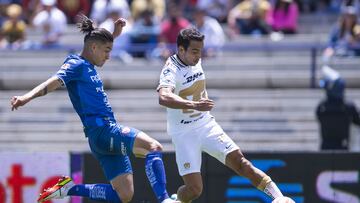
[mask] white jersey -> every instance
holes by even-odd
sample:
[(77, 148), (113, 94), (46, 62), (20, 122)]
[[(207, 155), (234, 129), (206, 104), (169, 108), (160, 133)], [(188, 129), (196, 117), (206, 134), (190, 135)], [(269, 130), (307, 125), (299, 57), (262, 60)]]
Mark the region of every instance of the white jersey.
[[(190, 100), (197, 101), (203, 98), (208, 98), (205, 86), (205, 75), (202, 68), (201, 64), (201, 60), (194, 66), (188, 66), (183, 63), (179, 59), (176, 54), (168, 58), (162, 70), (159, 83), (158, 90), (162, 87), (170, 87), (174, 89), (174, 93), (185, 99)], [(172, 134), (191, 129), (196, 128), (202, 125), (206, 122), (210, 120), (211, 116), (209, 112), (199, 111), (191, 109), (177, 109), (167, 108), (167, 123), (168, 133)]]

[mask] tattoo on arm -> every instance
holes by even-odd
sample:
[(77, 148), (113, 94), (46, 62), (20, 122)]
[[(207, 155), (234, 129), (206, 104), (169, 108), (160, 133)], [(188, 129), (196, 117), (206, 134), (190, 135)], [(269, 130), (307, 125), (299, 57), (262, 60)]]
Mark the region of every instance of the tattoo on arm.
[(61, 85), (61, 86), (65, 86), (64, 85), (63, 79), (62, 81), (59, 77), (57, 80)]
[(28, 97), (32, 98), (31, 99), (46, 95), (48, 93), (55, 90), (56, 89), (62, 85), (64, 85), (64, 82), (60, 79), (58, 78), (56, 79), (53, 77), (44, 82), (36, 87), (28, 93)]

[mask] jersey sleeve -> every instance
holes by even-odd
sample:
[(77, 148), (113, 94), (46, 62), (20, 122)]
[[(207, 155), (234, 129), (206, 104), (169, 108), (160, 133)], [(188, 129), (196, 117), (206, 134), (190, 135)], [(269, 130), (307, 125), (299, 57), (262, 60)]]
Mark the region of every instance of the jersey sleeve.
[(78, 80), (81, 78), (82, 68), (81, 68), (82, 66), (74, 60), (69, 60), (62, 65), (60, 69), (55, 75), (56, 76), (62, 80), (65, 85), (69, 82), (74, 80)]
[(172, 66), (168, 61), (165, 65), (161, 72), (160, 77), (159, 84), (157, 88), (157, 92), (158, 91), (163, 87), (170, 87), (174, 89), (175, 89), (176, 85), (176, 67)]

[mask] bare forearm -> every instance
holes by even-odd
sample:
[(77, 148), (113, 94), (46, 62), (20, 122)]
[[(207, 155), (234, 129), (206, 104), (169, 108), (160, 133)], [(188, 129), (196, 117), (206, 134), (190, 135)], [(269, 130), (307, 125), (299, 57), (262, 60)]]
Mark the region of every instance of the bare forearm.
[(63, 84), (61, 80), (55, 76), (50, 78), (49, 79), (36, 87), (32, 90), (25, 94), (21, 96), (13, 96), (10, 101), (11, 105), (11, 109), (12, 111), (16, 110), (20, 107), (23, 106), (34, 98), (46, 95), (49, 92), (53, 91), (58, 88)]
[(159, 100), (160, 105), (166, 106), (166, 107), (174, 109), (194, 109), (195, 107), (195, 102), (193, 101), (188, 100), (184, 99), (177, 95), (173, 94), (165, 94), (167, 95), (162, 95)]
[(159, 93), (159, 104), (173, 109), (193, 109), (199, 111), (209, 111), (213, 108), (214, 104), (213, 100), (207, 99), (202, 99), (195, 101), (188, 100), (183, 98), (176, 94), (174, 94), (172, 90), (168, 88), (160, 88)]
[(36, 87), (32, 90), (26, 94), (24, 96), (30, 99), (30, 100), (35, 98), (38, 97), (46, 95), (48, 93), (48, 89), (46, 83), (47, 82), (45, 82), (41, 84)]
[(29, 92), (24, 95), (24, 96), (30, 100), (31, 100), (38, 97), (43, 96), (50, 92), (55, 90), (62, 85), (62, 81), (59, 79), (55, 77), (51, 77), (53, 78), (50, 78), (33, 89)]

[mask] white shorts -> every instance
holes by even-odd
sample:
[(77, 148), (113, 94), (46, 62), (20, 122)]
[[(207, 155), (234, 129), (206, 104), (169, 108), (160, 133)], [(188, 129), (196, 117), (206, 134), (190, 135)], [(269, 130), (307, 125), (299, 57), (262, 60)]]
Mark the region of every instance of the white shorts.
[(176, 160), (179, 172), (181, 176), (192, 173), (200, 172), (201, 168), (202, 156), (202, 150), (215, 158), (224, 164), (227, 154), (234, 151), (239, 149), (239, 148), (230, 137), (226, 134), (218, 123), (212, 118), (209, 122), (199, 128), (188, 130), (183, 131), (179, 133), (171, 134), (172, 140), (175, 146), (176, 154)]

